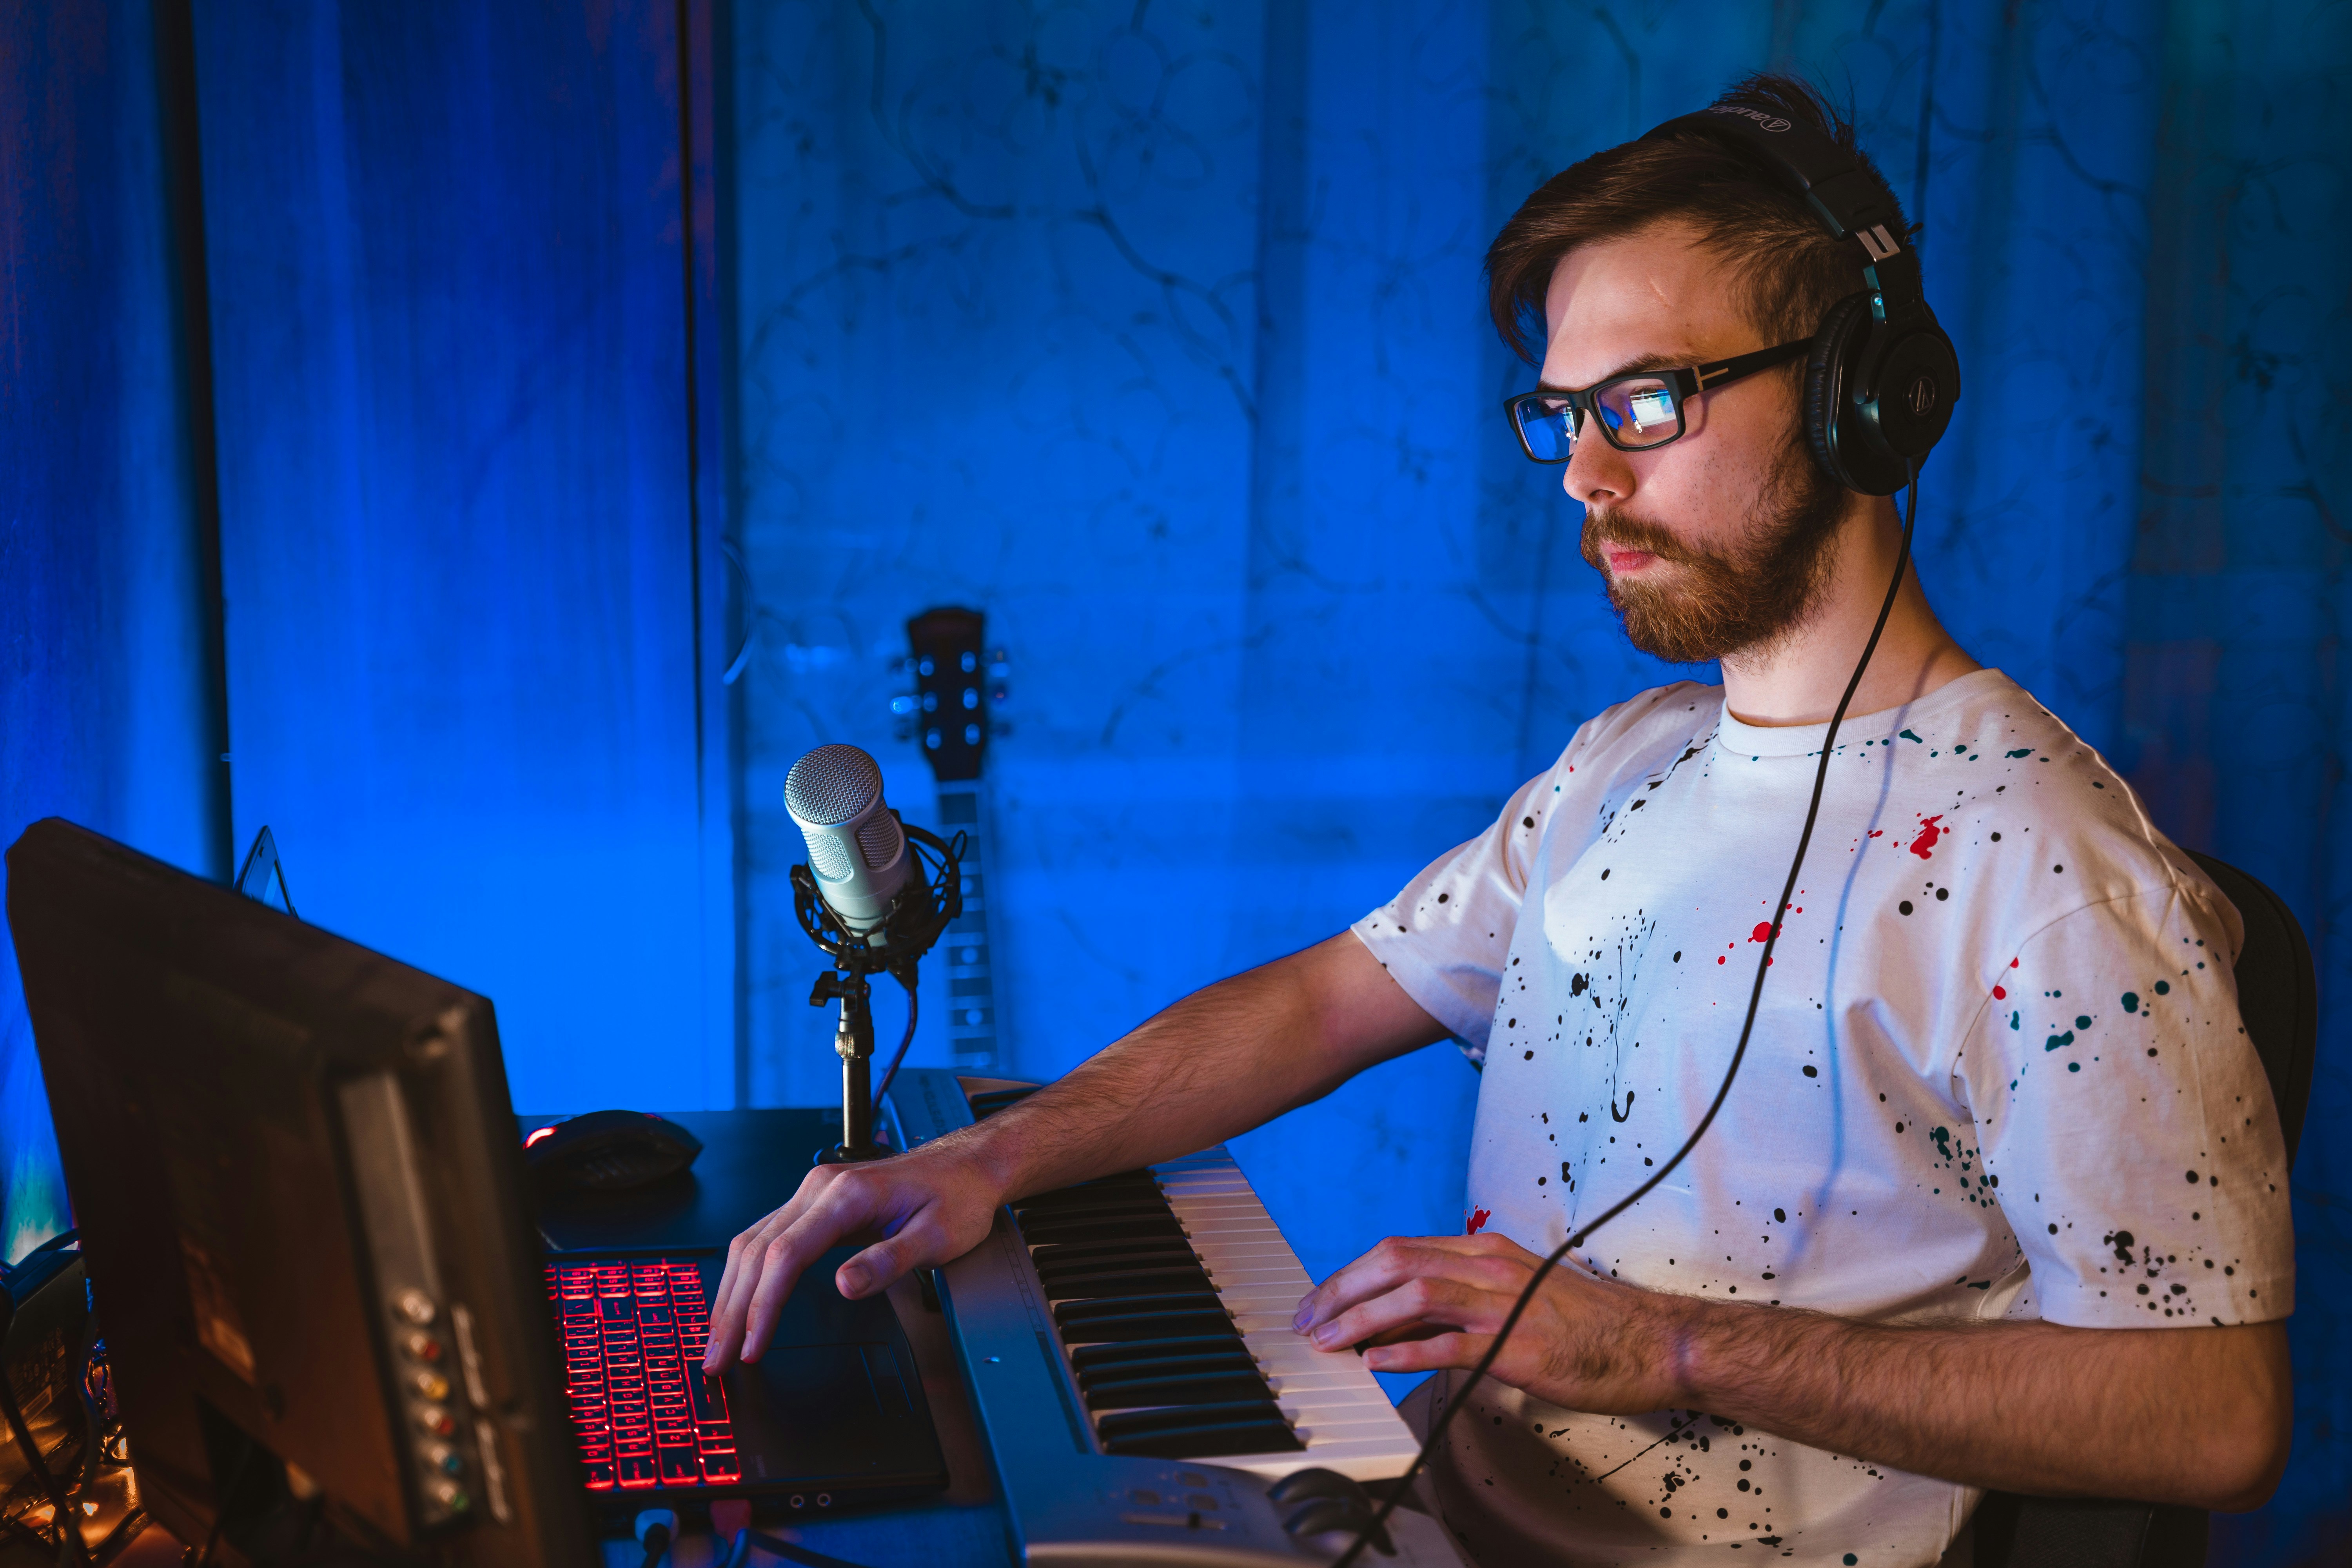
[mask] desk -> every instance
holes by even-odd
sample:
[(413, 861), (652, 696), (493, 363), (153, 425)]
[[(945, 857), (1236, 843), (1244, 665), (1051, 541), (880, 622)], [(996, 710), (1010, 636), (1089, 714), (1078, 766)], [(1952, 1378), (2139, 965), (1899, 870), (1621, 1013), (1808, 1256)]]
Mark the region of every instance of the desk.
[[(789, 1198), (810, 1166), (814, 1152), (839, 1141), (838, 1111), (773, 1110), (665, 1112), (706, 1146), (690, 1173), (630, 1194), (552, 1201), (541, 1209), (542, 1233), (558, 1247), (723, 1247), (733, 1237)], [(919, 1288), (911, 1279), (893, 1288), (889, 1296), (913, 1349), (950, 1472), (948, 1491), (921, 1503), (816, 1519), (785, 1510), (760, 1514), (756, 1529), (866, 1568), (911, 1563), (935, 1568), (1009, 1564), (1011, 1558), (991, 1465), (973, 1416), (944, 1317), (921, 1304)], [(674, 1568), (709, 1568), (714, 1543), (706, 1532), (681, 1540), (672, 1554)], [(607, 1544), (604, 1559), (610, 1568), (638, 1568), (644, 1555), (633, 1540)], [(777, 1560), (755, 1551), (752, 1561), (762, 1568)]]
[[(809, 1167), (814, 1151), (838, 1141), (837, 1112), (789, 1110), (666, 1113), (706, 1145), (691, 1172), (636, 1192), (595, 1198), (568, 1197), (543, 1206), (542, 1231), (558, 1247), (719, 1247), (790, 1196)], [(783, 1509), (757, 1515), (754, 1528), (865, 1568), (916, 1563), (925, 1568), (1001, 1568), (1012, 1561), (990, 1460), (974, 1419), (944, 1317), (921, 1304), (919, 1286), (909, 1279), (894, 1287), (888, 1298), (909, 1338), (948, 1466), (948, 1490), (923, 1502), (815, 1519)], [(149, 1529), (117, 1557), (112, 1568), (179, 1568), (182, 1548), (161, 1529)], [(701, 1521), (693, 1521), (670, 1557), (672, 1568), (710, 1568), (715, 1545)], [(633, 1539), (606, 1543), (602, 1560), (610, 1568), (639, 1568), (644, 1554)], [(751, 1563), (765, 1568), (778, 1560), (755, 1550)], [(524, 1119), (524, 1128), (543, 1125), (546, 1118)]]

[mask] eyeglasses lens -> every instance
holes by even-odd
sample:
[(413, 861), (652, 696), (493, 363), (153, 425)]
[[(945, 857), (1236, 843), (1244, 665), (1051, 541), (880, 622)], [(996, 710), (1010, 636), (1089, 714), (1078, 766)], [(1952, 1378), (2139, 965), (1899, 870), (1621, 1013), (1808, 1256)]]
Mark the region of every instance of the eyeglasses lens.
[(1660, 378), (1634, 376), (1612, 384), (1602, 390), (1597, 399), (1600, 414), (1616, 446), (1635, 448), (1663, 443), (1680, 433), (1681, 420), (1676, 395), (1671, 384)]
[(1528, 453), (1538, 462), (1556, 462), (1567, 460), (1573, 447), (1576, 414), (1566, 401), (1530, 396), (1518, 402), (1513, 410)]

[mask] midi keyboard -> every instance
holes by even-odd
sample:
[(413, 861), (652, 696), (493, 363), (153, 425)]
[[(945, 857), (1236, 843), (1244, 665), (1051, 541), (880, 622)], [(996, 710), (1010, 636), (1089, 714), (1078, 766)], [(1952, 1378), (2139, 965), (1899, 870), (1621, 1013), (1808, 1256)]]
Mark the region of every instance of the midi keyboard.
[[(1221, 1147), (1006, 1205), (986, 1241), (933, 1275), (994, 1464), (1021, 1560), (1034, 1563), (1291, 1564), (1328, 1562), (1348, 1544), (1370, 1508), (1362, 1484), (1401, 1477), (1418, 1448), (1412, 1433), (1354, 1352), (1322, 1352), (1290, 1329), (1291, 1312), (1313, 1283), (1231, 1156)], [(910, 1148), (1013, 1104), (1037, 1086), (913, 1068), (899, 1072), (889, 1100), (902, 1147)], [(1464, 1561), (1436, 1521), (1401, 1507), (1368, 1563), (1457, 1568)]]

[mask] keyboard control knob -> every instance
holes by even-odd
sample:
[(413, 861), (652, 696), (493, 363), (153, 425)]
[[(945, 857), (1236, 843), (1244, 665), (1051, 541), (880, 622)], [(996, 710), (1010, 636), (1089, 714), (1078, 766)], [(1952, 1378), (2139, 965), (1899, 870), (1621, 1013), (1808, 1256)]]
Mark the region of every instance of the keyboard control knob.
[(464, 1511), (469, 1505), (469, 1500), (462, 1488), (453, 1480), (441, 1479), (431, 1483), (430, 1494), (435, 1501), (451, 1511)]
[(425, 1400), (438, 1402), (447, 1399), (450, 1393), (450, 1385), (446, 1378), (436, 1373), (429, 1371), (419, 1371), (413, 1374), (410, 1387)]
[(404, 1348), (408, 1355), (414, 1359), (436, 1363), (444, 1354), (443, 1344), (436, 1338), (420, 1331), (407, 1335), (404, 1342)]
[(449, 1445), (437, 1443), (425, 1446), (424, 1456), (428, 1467), (453, 1477), (462, 1474), (464, 1468), (463, 1455)]
[(454, 1416), (446, 1407), (438, 1405), (418, 1406), (415, 1412), (415, 1422), (420, 1431), (431, 1436), (446, 1438), (455, 1436), (458, 1426)]
[(394, 1304), (398, 1314), (410, 1322), (420, 1327), (431, 1324), (437, 1317), (437, 1310), (432, 1300), (422, 1290), (412, 1288), (401, 1292)]

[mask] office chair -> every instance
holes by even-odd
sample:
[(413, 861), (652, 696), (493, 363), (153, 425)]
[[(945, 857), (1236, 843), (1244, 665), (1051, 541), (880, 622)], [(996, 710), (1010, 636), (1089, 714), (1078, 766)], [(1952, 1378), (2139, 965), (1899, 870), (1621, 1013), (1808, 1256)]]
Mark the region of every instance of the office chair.
[[(1978, 1568), (2204, 1568), (2210, 1518), (2205, 1510), (2188, 1507), (2095, 1500), (2054, 1499), (1991, 1492), (1984, 1498), (1976, 1517)], [(2246, 936), (2235, 969), (2243, 1023), (2263, 1061), (2277, 1106), (2290, 1169), (2307, 1107), (2315, 1054), (2318, 1015), (2313, 953), (2296, 920), (2277, 895), (2252, 876), (2207, 855), (2188, 852), (2241, 912)]]

